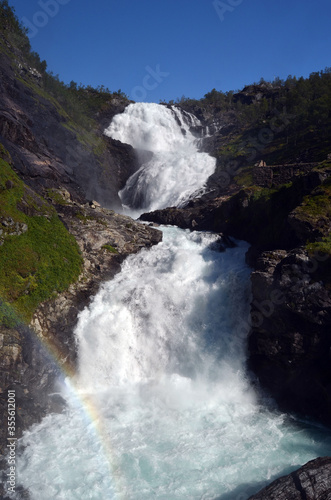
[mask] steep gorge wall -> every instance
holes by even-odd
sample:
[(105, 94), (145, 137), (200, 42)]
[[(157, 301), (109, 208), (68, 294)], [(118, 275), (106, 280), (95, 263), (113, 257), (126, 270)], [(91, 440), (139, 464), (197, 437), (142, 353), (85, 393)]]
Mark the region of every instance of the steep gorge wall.
[[(10, 45), (10, 52), (0, 51), (0, 141), (11, 154), (17, 171), (25, 182), (43, 195), (47, 194), (47, 190), (65, 185), (70, 193), (79, 200), (86, 198), (95, 199), (106, 206), (114, 208), (121, 206), (117, 194), (128, 178), (139, 166), (138, 160), (131, 146), (122, 144), (103, 135), (103, 130), (117, 112), (123, 111), (128, 102), (118, 97), (114, 97), (106, 108), (95, 117), (89, 124), (83, 126), (73, 120), (51, 94), (44, 87), (43, 76), (29, 66), (19, 50)], [(5, 43), (0, 35), (0, 42)]]

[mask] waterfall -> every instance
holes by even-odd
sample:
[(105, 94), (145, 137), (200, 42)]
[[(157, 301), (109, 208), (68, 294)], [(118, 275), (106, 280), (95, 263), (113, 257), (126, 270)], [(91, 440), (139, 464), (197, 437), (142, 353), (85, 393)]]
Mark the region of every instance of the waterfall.
[[(76, 332), (79, 346), (79, 384), (86, 390), (104, 389), (129, 383), (157, 383), (160, 378), (174, 376), (213, 383), (220, 380), (219, 371), (222, 361), (230, 358), (228, 380), (233, 376), (229, 373), (241, 372), (244, 359), (244, 345), (240, 328), (240, 322), (244, 316), (248, 317), (248, 269), (243, 262), (246, 244), (241, 244), (237, 251), (218, 254), (213, 248), (217, 235), (184, 232), (174, 228), (164, 230), (164, 242), (154, 248), (127, 259), (118, 275), (101, 289), (92, 306), (82, 313)], [(243, 395), (248, 391), (244, 383)], [(237, 311), (237, 316), (232, 313), (233, 308)], [(225, 274), (228, 280), (225, 284)]]
[(199, 151), (199, 140), (194, 133), (194, 129), (201, 126), (200, 121), (192, 115), (174, 106), (170, 108), (165, 106), (152, 103), (136, 103), (128, 106), (122, 114), (115, 116), (110, 125), (105, 131), (106, 135), (131, 145), (138, 151), (148, 151), (153, 153), (152, 158), (143, 164), (138, 171), (129, 178), (125, 187), (119, 194), (124, 206), (139, 210), (139, 213), (182, 204), (198, 191), (202, 190), (208, 178), (215, 171), (216, 159), (207, 154)]
[[(329, 431), (281, 413), (255, 389), (246, 371), (246, 340), (249, 329), (250, 271), (245, 263), (246, 243), (237, 241), (235, 247), (219, 252), (217, 235), (163, 227), (163, 242), (150, 249), (144, 249), (126, 259), (119, 274), (111, 281), (103, 284), (88, 308), (80, 313), (75, 332), (78, 348), (78, 371), (74, 380), (66, 380), (61, 390), (68, 404), (63, 414), (51, 414), (26, 432), (20, 442), (23, 448), (17, 462), (17, 479), (30, 492), (31, 500), (105, 500), (245, 500), (272, 479), (293, 470), (309, 460), (330, 453), (331, 439)], [(196, 140), (191, 130), (197, 123), (195, 118), (174, 108), (148, 104), (137, 104), (128, 107), (125, 113), (114, 118), (106, 134), (145, 150), (153, 151), (153, 158), (131, 178), (121, 195), (130, 206), (156, 208), (181, 202), (204, 184), (213, 167), (208, 156), (198, 152)]]
[[(330, 435), (322, 429), (312, 429), (276, 411), (258, 399), (245, 370), (245, 352), (249, 306), (249, 270), (245, 264), (246, 243), (237, 242), (237, 247), (221, 253), (215, 248), (216, 235), (164, 228), (164, 241), (158, 245), (128, 258), (114, 279), (104, 284), (89, 307), (80, 314), (76, 332), (79, 348), (79, 371), (64, 393), (68, 402), (66, 413), (51, 415), (25, 433), (22, 443), (26, 448), (18, 463), (17, 476), (30, 491), (32, 500), (75, 499), (115, 500), (130, 499), (199, 500), (244, 500), (268, 481), (295, 468), (330, 449)], [(81, 407), (77, 394), (94, 407), (93, 416), (97, 431)]]

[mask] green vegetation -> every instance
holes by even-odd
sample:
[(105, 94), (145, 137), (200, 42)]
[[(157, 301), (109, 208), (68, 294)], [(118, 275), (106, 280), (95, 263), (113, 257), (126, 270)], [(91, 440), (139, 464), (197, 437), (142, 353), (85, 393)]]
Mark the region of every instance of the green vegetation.
[[(36, 307), (42, 302), (52, 297), (54, 293), (63, 291), (73, 282), (77, 280), (82, 266), (82, 258), (76, 241), (68, 232), (58, 217), (54, 209), (27, 187), (23, 183), (13, 171), (8, 163), (0, 158), (0, 220), (1, 234), (0, 259), (0, 296), (2, 300), (0, 310), (0, 321), (8, 325), (16, 321), (16, 312), (24, 321), (29, 321)], [(22, 229), (12, 232), (18, 227)]]
[(237, 176), (233, 177), (235, 181), (238, 186), (246, 187), (253, 186), (254, 182), (251, 168), (248, 167), (241, 169)]
[(102, 246), (102, 249), (104, 249), (108, 251), (109, 252), (114, 253), (118, 253), (118, 251), (112, 246), (108, 244), (106, 244)]
[(12, 161), (11, 157), (9, 153), (0, 142), (0, 158), (1, 158), (6, 161), (6, 162), (11, 163)]
[(325, 254), (331, 256), (331, 234), (330, 236), (324, 237), (319, 241), (318, 241), (311, 243), (307, 243), (307, 249), (310, 255), (315, 255), (316, 253), (321, 254)]
[(319, 229), (322, 230), (323, 226), (322, 221), (325, 220), (325, 228), (328, 233), (330, 229), (331, 209), (331, 178), (329, 178), (312, 191), (309, 195), (304, 197), (302, 204), (296, 209), (296, 215), (302, 219), (312, 223), (314, 225), (318, 222)]
[(295, 209), (295, 215), (300, 219), (310, 224), (321, 236), (316, 238), (316, 241), (308, 241), (306, 246), (310, 254), (317, 252), (327, 253), (327, 254), (331, 255), (331, 238), (330, 231), (331, 209), (331, 179), (329, 178), (320, 186), (314, 189), (309, 195), (304, 197), (302, 204)]
[(16, 312), (13, 307), (8, 304), (9, 303), (3, 302), (0, 298), (0, 325), (3, 325), (8, 328), (14, 328), (19, 325), (22, 320), (22, 319)]
[(272, 82), (261, 81), (245, 87), (241, 92), (222, 92), (214, 89), (199, 100), (190, 99), (183, 97), (177, 101), (179, 105), (188, 111), (204, 112), (208, 115), (219, 116), (223, 122), (232, 124), (230, 130), (220, 140), (214, 153), (219, 158), (219, 162), (225, 169), (228, 162), (235, 160), (239, 161), (240, 166), (254, 165), (258, 160), (262, 159), (269, 165), (302, 162), (320, 162), (326, 159), (331, 150), (331, 68), (326, 68), (321, 71), (312, 73), (308, 78), (297, 78), (290, 75), (285, 81), (277, 78)]
[[(214, 89), (199, 100), (181, 98), (177, 103), (186, 110), (218, 119), (224, 124), (221, 134), (214, 140), (215, 148), (213, 153), (217, 158), (217, 169), (215, 177), (225, 175), (224, 194), (233, 193), (230, 204), (231, 208), (230, 213), (220, 210), (219, 218), (226, 221), (231, 229), (244, 239), (256, 234), (255, 244), (263, 248), (280, 248), (291, 245), (290, 234), (293, 229), (287, 221), (291, 212), (297, 220), (302, 222), (302, 229), (312, 236), (306, 244), (309, 252), (322, 251), (331, 255), (330, 219), (331, 215), (331, 181), (327, 181), (313, 190), (314, 180), (301, 181), (299, 176), (308, 174), (304, 167), (295, 170), (289, 175), (285, 175), (284, 170), (275, 170), (269, 178), (266, 171), (265, 186), (270, 183), (271, 187), (262, 187), (255, 185), (254, 167), (262, 160), (267, 166), (306, 163), (318, 163), (313, 170), (323, 173), (331, 168), (331, 162), (326, 160), (331, 153), (331, 68), (327, 68), (323, 71), (313, 73), (307, 78), (297, 78), (290, 76), (284, 81), (278, 78), (271, 82), (262, 81), (246, 87), (240, 92), (220, 92)], [(331, 279), (331, 273), (327, 269), (330, 264), (319, 265)], [(285, 184), (278, 185), (283, 177)], [(293, 232), (293, 243), (296, 237)]]
[(85, 224), (89, 223), (87, 222), (90, 221), (95, 220), (95, 218), (89, 215), (84, 214), (81, 212), (77, 212), (75, 215), (75, 217)]
[(287, 219), (288, 215), (302, 202), (303, 194), (302, 188), (294, 183), (290, 183), (279, 187), (271, 189), (254, 186), (246, 187), (232, 197), (229, 201), (231, 208), (230, 212), (226, 202), (223, 209), (221, 205), (218, 216), (221, 221), (225, 221), (234, 236), (238, 235), (242, 239), (249, 241), (254, 237), (254, 243), (257, 247), (265, 249), (282, 248), (288, 244), (287, 234), (288, 230)]
[(68, 203), (63, 196), (59, 190), (53, 189), (48, 189), (47, 191), (47, 195), (52, 201), (52, 203), (63, 206), (68, 205)]
[[(19, 21), (15, 13), (15, 8), (9, 5), (7, 0), (0, 0), (0, 23), (4, 33), (5, 33), (8, 40), (13, 46), (21, 50), (27, 61), (29, 63), (35, 68), (42, 73), (46, 71), (47, 66), (46, 61), (41, 61), (39, 56), (36, 52), (32, 51), (29, 39), (27, 34), (28, 30)], [(8, 53), (12, 56), (11, 52)]]

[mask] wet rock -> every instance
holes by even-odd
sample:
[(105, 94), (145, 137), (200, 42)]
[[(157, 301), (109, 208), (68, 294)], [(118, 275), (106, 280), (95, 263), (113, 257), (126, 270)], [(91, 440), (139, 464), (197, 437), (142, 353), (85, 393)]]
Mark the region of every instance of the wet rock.
[(277, 479), (258, 493), (250, 497), (249, 500), (331, 500), (331, 457), (322, 457), (309, 462), (295, 472)]
[(252, 290), (251, 331), (248, 342), (249, 356), (248, 365), (258, 377), (261, 383), (273, 396), (283, 410), (296, 412), (315, 418), (326, 424), (331, 426), (331, 292), (319, 278), (326, 261), (321, 254), (310, 257), (305, 249), (299, 248), (288, 252), (282, 251), (263, 252), (256, 262), (255, 270), (251, 274)]
[[(15, 437), (20, 438), (24, 430), (30, 427), (33, 423), (38, 422), (49, 412), (56, 410), (49, 394), (54, 392), (54, 384), (60, 375), (60, 370), (49, 353), (29, 328), (23, 325), (19, 325), (15, 328), (7, 328), (2, 325), (0, 329), (0, 336), (2, 343), (0, 350), (0, 381), (1, 385), (0, 392), (0, 468), (1, 472), (0, 497), (6, 498), (2, 485), (5, 484), (7, 464), (5, 453), (7, 444), (8, 414), (8, 390), (15, 394)], [(21, 498), (30, 498), (22, 494)]]
[(89, 202), (90, 207), (94, 209), (94, 208), (98, 207), (100, 208), (101, 206), (97, 201), (93, 200)]

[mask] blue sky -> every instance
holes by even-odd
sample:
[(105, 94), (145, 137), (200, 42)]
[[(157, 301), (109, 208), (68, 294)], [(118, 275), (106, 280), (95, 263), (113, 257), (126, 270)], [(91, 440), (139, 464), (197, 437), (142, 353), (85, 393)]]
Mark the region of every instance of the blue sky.
[(214, 88), (224, 91), (240, 89), (244, 86), (260, 79), (272, 80), (277, 76), (285, 79), (288, 75), (305, 76), (331, 65), (331, 0), (224, 0), (9, 0), (9, 4), (15, 7), (18, 18), (31, 27), (31, 46), (48, 64), (48, 69), (59, 75), (64, 82), (68, 83), (72, 80), (82, 84), (95, 86), (104, 85), (114, 91), (120, 89), (136, 101), (156, 102), (183, 97), (200, 98)]

